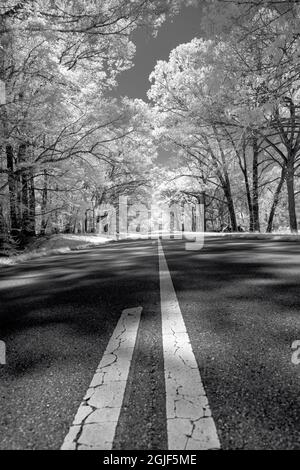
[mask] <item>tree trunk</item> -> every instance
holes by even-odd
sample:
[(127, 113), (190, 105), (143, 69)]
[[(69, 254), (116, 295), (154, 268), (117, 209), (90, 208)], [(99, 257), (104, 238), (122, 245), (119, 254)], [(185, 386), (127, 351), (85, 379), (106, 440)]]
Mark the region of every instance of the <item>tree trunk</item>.
[(253, 174), (252, 172), (253, 178), (252, 198), (253, 220), (253, 230), (259, 232), (260, 230), (259, 211), (259, 203), (258, 184), (259, 180), (258, 173), (258, 164), (259, 150), (257, 138), (254, 138), (253, 143)]
[(282, 170), (280, 180), (276, 189), (273, 200), (268, 220), (267, 230), (266, 231), (267, 233), (271, 233), (273, 229), (273, 224), (276, 211), (279, 201), (279, 199), (281, 192), (286, 176), (286, 167), (283, 167)]
[(12, 237), (16, 238), (19, 234), (19, 230), (17, 214), (16, 205), (16, 180), (14, 170), (14, 159), (13, 150), (11, 145), (7, 145), (6, 148), (7, 165), (8, 175), (9, 198), (10, 204), (10, 221), (11, 233)]
[(5, 222), (5, 218), (3, 212), (3, 207), (1, 203), (0, 206), (0, 250), (3, 250), (1, 249), (6, 248), (6, 243), (7, 245), (9, 241), (9, 237), (7, 227)]
[(248, 206), (249, 214), (249, 231), (253, 233), (254, 227), (253, 210), (253, 206), (252, 202), (250, 186), (248, 176), (247, 171), (243, 171), (245, 183), (246, 191), (247, 202)]
[(47, 221), (46, 217), (46, 213), (48, 198), (48, 177), (47, 172), (48, 171), (44, 170), (44, 182), (42, 194), (41, 215), (42, 213), (41, 228), (40, 233), (43, 237), (44, 236), (46, 231), (48, 219)]
[(249, 215), (249, 232), (253, 232), (254, 227), (253, 220), (253, 209), (252, 198), (249, 180), (248, 173), (248, 169), (246, 153), (246, 146), (247, 148), (246, 142), (244, 137), (243, 142), (242, 154), (243, 162), (242, 160), (238, 152), (239, 151), (236, 151), (238, 158), (240, 168), (244, 177), (245, 186), (247, 203)]
[(88, 232), (88, 212), (86, 209), (85, 213), (84, 226), (84, 233), (87, 234)]
[(33, 175), (31, 170), (29, 185), (29, 224), (28, 229), (30, 237), (31, 236), (35, 236), (36, 232), (35, 227), (35, 216), (36, 218), (35, 209), (35, 204), (36, 206), (35, 197), (35, 196), (34, 175)]
[(198, 198), (198, 203), (203, 205), (203, 231), (206, 232), (207, 230), (207, 211), (206, 194), (204, 190)]
[(223, 189), (227, 204), (229, 215), (231, 227), (232, 231), (237, 231), (237, 224), (235, 210), (232, 195), (230, 181), (227, 172), (226, 168), (224, 171), (224, 177), (219, 178)]
[(20, 166), (21, 176), (20, 181), (21, 179), (21, 186), (20, 190), (21, 198), (21, 207), (19, 207), (19, 212), (21, 215), (21, 219), (22, 235), (25, 239), (29, 234), (29, 175), (27, 169), (22, 168), (22, 164), (26, 161), (26, 144), (20, 144), (18, 152), (18, 162)]
[(225, 184), (225, 185), (223, 188), (226, 199), (229, 215), (232, 231), (236, 232), (237, 230), (237, 224), (235, 210), (232, 195), (230, 185)]
[(232, 197), (230, 180), (227, 169), (227, 164), (225, 154), (222, 145), (220, 137), (216, 128), (213, 126), (214, 133), (219, 147), (222, 164), (223, 171), (220, 170), (220, 161), (216, 158), (214, 153), (207, 139), (206, 140), (212, 158), (213, 164), (216, 170), (216, 173), (219, 179), (225, 195), (227, 203), (229, 214), (230, 219), (231, 227), (233, 231), (237, 231), (237, 224), (234, 206)]
[(236, 232), (237, 230), (237, 224), (235, 210), (232, 195), (231, 189), (231, 185), (227, 169), (224, 154), (222, 151), (222, 158), (224, 169), (223, 167), (224, 177), (224, 191), (227, 202), (230, 219), (232, 231)]
[(297, 221), (295, 201), (294, 177), (294, 157), (289, 156), (288, 160), (287, 175), (286, 181), (287, 185), (288, 199), (288, 203), (289, 221), (291, 233), (298, 233)]
[(22, 184), (22, 190), (21, 192), (22, 196), (21, 200), (22, 208), (22, 231), (25, 236), (27, 235), (29, 222), (29, 213), (28, 208), (29, 204), (28, 191), (28, 178), (27, 174), (23, 173), (22, 176), (21, 180)]

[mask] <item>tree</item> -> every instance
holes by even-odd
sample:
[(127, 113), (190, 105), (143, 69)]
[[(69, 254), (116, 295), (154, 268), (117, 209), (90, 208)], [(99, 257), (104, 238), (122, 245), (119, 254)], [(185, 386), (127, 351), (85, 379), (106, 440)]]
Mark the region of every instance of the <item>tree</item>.
[(219, 112), (219, 104), (216, 99), (208, 90), (208, 84), (211, 77), (212, 59), (217, 50), (213, 41), (194, 40), (190, 43), (180, 46), (171, 52), (169, 62), (159, 62), (150, 78), (154, 82), (148, 95), (156, 104), (162, 115), (164, 128), (168, 131), (163, 133), (168, 136), (169, 141), (177, 145), (193, 159), (197, 160), (200, 167), (206, 170), (206, 178), (217, 178), (226, 198), (231, 223), (233, 230), (237, 230), (237, 224), (232, 192), (229, 170), (232, 162), (232, 158), (228, 149), (228, 143), (224, 141), (219, 128), (215, 123), (215, 118)]
[(19, 1), (3, 0), (0, 9), (0, 80), (6, 84), (6, 103), (0, 107), (0, 121), (1, 133), (0, 152), (1, 164), (0, 173), (1, 201), (8, 200), (10, 210), (5, 214), (12, 236), (26, 241), (26, 237), (35, 233), (34, 221), (38, 219), (39, 192), (37, 188), (41, 187), (42, 233), (47, 228), (46, 214), (50, 196), (53, 201), (55, 192), (62, 195), (60, 179), (70, 178), (69, 165), (74, 171), (73, 182), (64, 186), (73, 193), (74, 187), (81, 193), (76, 183), (80, 165), (85, 166), (87, 160), (110, 166), (115, 163), (110, 157), (115, 150), (110, 148), (114, 142), (120, 142), (131, 132), (129, 107), (104, 95), (117, 84), (118, 74), (132, 66), (135, 48), (131, 40), (132, 33), (138, 27), (147, 26), (155, 33), (168, 14), (176, 14), (181, 2), (176, 0), (160, 1), (148, 0), (144, 1), (136, 0), (129, 2), (123, 0), (95, 1), (78, 0), (53, 2), (48, 0)]
[[(244, 35), (244, 26), (236, 25), (232, 32), (213, 40), (197, 39), (172, 51), (168, 62), (159, 62), (151, 76), (152, 84), (149, 94), (160, 114), (164, 134), (191, 158), (196, 159), (209, 178), (212, 166), (223, 190), (231, 218), (232, 227), (236, 227), (232, 188), (238, 175), (235, 168), (234, 159), (238, 162), (244, 181), (250, 221), (250, 230), (260, 230), (260, 215), (259, 200), (270, 188), (274, 196), (270, 209), (267, 229), (271, 229), (283, 185), (286, 180), (287, 186), (290, 227), (293, 232), (297, 230), (295, 203), (295, 175), (298, 169), (299, 147), (299, 128), (298, 107), (299, 85), (298, 79), (299, 61), (297, 51), (298, 39), (294, 28), (290, 29), (290, 21), (276, 11), (263, 8), (257, 11), (245, 23), (248, 29), (247, 39)], [(280, 166), (281, 174), (268, 180), (276, 165)]]

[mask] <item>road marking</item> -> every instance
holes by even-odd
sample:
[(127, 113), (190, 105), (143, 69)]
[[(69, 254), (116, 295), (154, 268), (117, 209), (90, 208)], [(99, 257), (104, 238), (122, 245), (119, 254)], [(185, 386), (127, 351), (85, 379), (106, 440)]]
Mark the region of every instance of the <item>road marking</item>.
[(0, 365), (6, 365), (6, 343), (4, 341), (0, 341)]
[(181, 312), (160, 239), (158, 243), (162, 324), (165, 381), (166, 387), (166, 398), (168, 445), (169, 450), (198, 450), (219, 449), (220, 445), (214, 421), (212, 417), (208, 401), (202, 382), (200, 374)]
[(129, 371), (137, 336), (142, 307), (124, 310), (116, 327), (83, 401), (78, 410), (72, 425), (67, 435), (61, 448), (63, 450), (111, 450), (122, 405)]

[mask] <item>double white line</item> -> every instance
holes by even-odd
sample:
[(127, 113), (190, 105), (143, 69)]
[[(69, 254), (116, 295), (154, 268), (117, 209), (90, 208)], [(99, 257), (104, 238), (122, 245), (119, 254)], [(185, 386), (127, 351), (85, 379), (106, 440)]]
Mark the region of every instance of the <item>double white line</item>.
[[(164, 370), (166, 389), (166, 404), (168, 443), (168, 450), (192, 450), (219, 449), (220, 445), (217, 433), (196, 361), (185, 326), (160, 240), (158, 243), (162, 324), (163, 351), (164, 357)], [(137, 308), (124, 310), (111, 338), (99, 366), (62, 446), (62, 450), (76, 450), (87, 449), (108, 450), (112, 449), (117, 424), (121, 410), (139, 325), (142, 308)]]

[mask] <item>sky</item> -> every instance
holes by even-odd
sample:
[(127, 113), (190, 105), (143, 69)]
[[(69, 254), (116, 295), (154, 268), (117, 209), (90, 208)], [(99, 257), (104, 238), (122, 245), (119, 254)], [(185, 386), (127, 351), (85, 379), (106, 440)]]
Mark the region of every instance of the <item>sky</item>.
[(160, 29), (156, 38), (151, 37), (145, 30), (138, 31), (134, 36), (134, 42), (136, 46), (135, 66), (128, 71), (124, 72), (119, 78), (119, 85), (117, 91), (118, 95), (134, 98), (147, 99), (146, 91), (150, 88), (149, 76), (158, 60), (167, 60), (172, 49), (183, 43), (189, 42), (195, 37), (201, 35), (200, 27), (201, 17), (201, 9), (194, 7), (184, 7), (181, 11), (179, 15), (175, 16), (173, 20), (166, 21)]
[[(201, 36), (201, 11), (200, 7), (183, 7), (180, 13), (171, 20), (167, 20), (159, 30), (158, 34), (155, 38), (150, 35), (144, 30), (140, 30), (135, 33), (133, 40), (136, 46), (135, 66), (128, 71), (122, 73), (118, 79), (119, 85), (116, 91), (116, 95), (147, 100), (147, 92), (150, 87), (149, 77), (155, 66), (158, 60), (167, 60), (172, 49), (183, 43), (190, 42), (193, 38)], [(158, 153), (158, 159), (157, 163), (164, 165), (172, 166), (172, 153), (161, 148)]]

